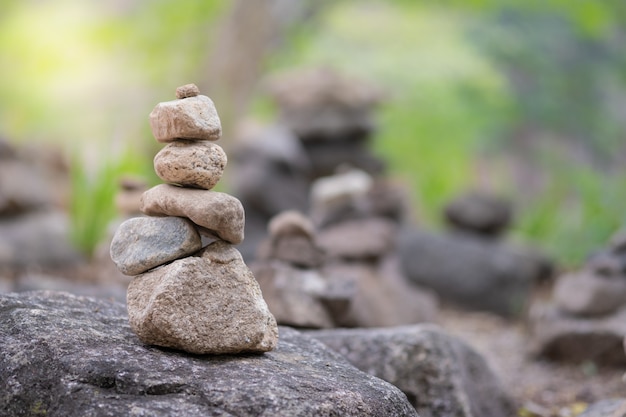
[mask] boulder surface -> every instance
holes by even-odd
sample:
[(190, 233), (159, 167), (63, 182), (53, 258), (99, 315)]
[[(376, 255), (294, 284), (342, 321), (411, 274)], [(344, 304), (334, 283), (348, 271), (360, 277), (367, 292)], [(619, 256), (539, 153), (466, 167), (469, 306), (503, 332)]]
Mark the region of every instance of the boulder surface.
[(118, 303), (56, 292), (0, 294), (0, 410), (7, 416), (25, 416), (46, 415), (50, 417), (139, 415), (162, 416), (182, 415), (189, 416), (418, 416), (404, 395), (392, 385), (358, 370), (319, 342), (286, 327), (280, 327), (281, 337), (277, 350), (263, 354), (209, 356), (195, 355), (143, 345), (130, 329), (124, 306)]
[(481, 355), (459, 339), (452, 337), (435, 325), (418, 325), (371, 329), (336, 329), (311, 331), (306, 334), (319, 340), (346, 358), (359, 369), (392, 383), (403, 391), (422, 417), (448, 416), (453, 417), (502, 417), (515, 415), (512, 401)]

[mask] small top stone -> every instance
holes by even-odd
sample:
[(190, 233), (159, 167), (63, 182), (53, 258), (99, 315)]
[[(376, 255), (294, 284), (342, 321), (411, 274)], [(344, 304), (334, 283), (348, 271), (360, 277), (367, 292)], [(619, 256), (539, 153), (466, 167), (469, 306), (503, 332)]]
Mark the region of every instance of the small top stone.
[(178, 87), (176, 90), (176, 98), (179, 99), (183, 99), (185, 98), (198, 96), (200, 93), (199, 89), (195, 84), (191, 83), (192, 84), (188, 84)]

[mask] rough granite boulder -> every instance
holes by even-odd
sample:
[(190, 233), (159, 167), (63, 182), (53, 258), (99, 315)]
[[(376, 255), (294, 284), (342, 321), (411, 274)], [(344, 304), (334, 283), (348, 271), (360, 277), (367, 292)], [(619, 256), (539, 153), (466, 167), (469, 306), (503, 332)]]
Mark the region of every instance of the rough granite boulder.
[(132, 332), (122, 304), (56, 292), (36, 292), (0, 295), (0, 409), (5, 416), (94, 417), (142, 415), (159, 416), (183, 415), (187, 417), (214, 416), (377, 416), (418, 416), (403, 393), (388, 383), (357, 370), (341, 357), (318, 342), (289, 328), (281, 328), (281, 339), (276, 350), (268, 353), (237, 356), (200, 356), (143, 345)]
[(416, 325), (398, 327), (369, 329), (337, 329), (310, 331), (305, 333), (315, 338), (342, 355), (358, 368), (393, 384), (402, 390), (422, 417), (506, 417), (515, 415), (513, 403), (484, 359), (464, 342), (449, 335), (436, 325)]

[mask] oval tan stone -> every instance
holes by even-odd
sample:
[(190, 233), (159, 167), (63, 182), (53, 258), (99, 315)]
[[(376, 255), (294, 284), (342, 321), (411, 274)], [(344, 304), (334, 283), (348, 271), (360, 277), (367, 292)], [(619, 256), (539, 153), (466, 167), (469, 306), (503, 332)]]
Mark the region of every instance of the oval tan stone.
[(214, 143), (205, 141), (192, 141), (180, 140), (168, 144), (155, 155), (154, 162), (154, 170), (163, 181), (189, 187), (200, 188), (208, 190), (212, 189), (219, 181), (227, 164), (227, 155), (220, 146)]
[(157, 141), (166, 143), (177, 139), (204, 140), (214, 141), (219, 139), (221, 135), (221, 123), (213, 102), (209, 97), (202, 95), (158, 103), (149, 116), (150, 123), (153, 134)]
[(197, 225), (213, 231), (221, 239), (233, 244), (242, 243), (244, 236), (245, 213), (242, 204), (238, 199), (227, 194), (214, 191), (179, 187), (167, 184), (160, 184), (146, 191), (141, 198), (141, 211), (145, 214), (152, 216), (175, 216), (188, 218)]

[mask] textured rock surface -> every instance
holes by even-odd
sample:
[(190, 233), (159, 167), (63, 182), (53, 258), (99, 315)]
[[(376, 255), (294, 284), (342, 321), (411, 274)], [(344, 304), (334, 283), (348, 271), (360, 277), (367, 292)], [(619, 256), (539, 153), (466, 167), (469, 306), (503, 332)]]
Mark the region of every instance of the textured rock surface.
[(0, 411), (7, 416), (47, 415), (51, 417), (147, 415), (154, 416), (278, 416), (413, 416), (417, 415), (400, 391), (386, 382), (360, 372), (342, 358), (319, 343), (289, 328), (281, 328), (281, 341), (275, 351), (259, 355), (229, 356), (199, 356), (144, 346), (130, 330), (123, 305), (107, 301), (73, 296), (66, 293), (39, 292), (35, 293), (0, 295)]
[(531, 336), (531, 349), (535, 354), (555, 360), (577, 363), (592, 361), (597, 364), (622, 366), (626, 364), (626, 355), (624, 354), (623, 341), (626, 334), (626, 307), (611, 315), (598, 317), (575, 317), (562, 312), (555, 305), (535, 303), (530, 310), (529, 317), (529, 325)]
[(176, 216), (189, 218), (194, 223), (215, 232), (222, 239), (233, 244), (238, 244), (244, 239), (244, 232), (245, 214), (241, 202), (236, 198), (224, 193), (206, 190), (183, 188), (167, 184), (160, 184), (150, 189), (143, 194), (141, 200), (141, 209), (143, 213), (152, 216)]
[(310, 331), (306, 334), (319, 340), (346, 358), (359, 369), (392, 383), (403, 391), (422, 417), (502, 417), (515, 415), (511, 400), (482, 357), (463, 342), (447, 334), (437, 326), (429, 325), (420, 325), (378, 329), (339, 329)]
[(182, 257), (188, 256), (201, 249), (201, 239), (194, 225), (189, 220), (179, 217), (135, 217), (127, 220), (120, 224), (111, 242), (110, 251), (111, 258), (121, 272), (127, 275), (138, 275), (158, 266)]
[(149, 115), (150, 123), (154, 137), (160, 142), (169, 142), (176, 139), (207, 140), (214, 141), (219, 139), (221, 135), (221, 123), (213, 102), (209, 97), (202, 95), (159, 103)]
[(217, 354), (247, 352), (266, 352), (276, 347), (278, 336), (276, 322), (262, 296), (259, 285), (235, 248), (219, 240), (204, 248), (198, 255), (177, 260), (169, 264), (135, 277), (128, 287), (127, 304), (131, 326), (140, 339), (146, 343), (178, 349), (193, 353), (206, 354)]
[(520, 314), (527, 303), (534, 283), (541, 279), (545, 273), (545, 263), (543, 259), (517, 249), (486, 240), (464, 235), (440, 235), (419, 231), (405, 231), (398, 245), (403, 269), (407, 277), (419, 285), (434, 289), (441, 297), (469, 308), (490, 311), (504, 315)]
[(210, 190), (219, 182), (227, 163), (227, 156), (221, 147), (213, 142), (199, 141), (184, 141), (180, 140), (168, 144), (155, 155), (154, 162), (154, 170), (163, 181), (180, 185)]
[(587, 315), (591, 316), (607, 314), (611, 313), (626, 305), (626, 277), (620, 276), (613, 277), (597, 275), (590, 271), (583, 270), (579, 272), (565, 275), (559, 278), (554, 288), (553, 293), (554, 301), (559, 308), (564, 311), (576, 315)]

